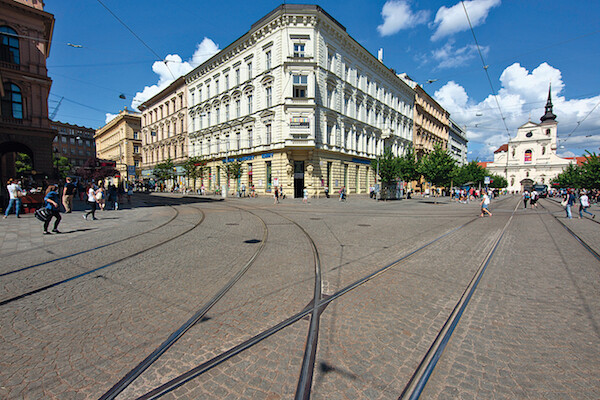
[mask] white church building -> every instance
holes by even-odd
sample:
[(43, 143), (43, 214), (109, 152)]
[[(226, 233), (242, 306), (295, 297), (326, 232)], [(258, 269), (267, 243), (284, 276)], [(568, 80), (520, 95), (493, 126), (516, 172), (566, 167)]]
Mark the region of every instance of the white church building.
[(507, 191), (523, 191), (535, 184), (542, 184), (549, 185), (550, 181), (576, 160), (562, 158), (556, 155), (557, 145), (557, 125), (556, 116), (552, 111), (551, 95), (549, 90), (548, 98), (545, 108), (545, 113), (541, 118), (541, 123), (528, 122), (518, 128), (516, 137), (510, 139), (508, 144), (504, 144), (494, 152), (494, 161), (485, 166), (491, 173), (506, 177), (508, 184)]

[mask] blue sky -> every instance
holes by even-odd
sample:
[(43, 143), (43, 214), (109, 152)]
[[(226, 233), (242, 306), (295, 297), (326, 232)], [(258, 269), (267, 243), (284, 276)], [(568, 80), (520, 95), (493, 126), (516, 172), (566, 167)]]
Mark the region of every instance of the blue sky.
[[(598, 153), (600, 145), (600, 26), (596, 17), (600, 14), (600, 1), (476, 0), (464, 2), (489, 75), (488, 80), (461, 2), (455, 1), (369, 1), (347, 0), (317, 2), (324, 10), (346, 27), (348, 33), (375, 56), (379, 48), (384, 48), (384, 63), (398, 72), (405, 72), (448, 110), (455, 121), (467, 128), (469, 143), (469, 159), (492, 160), (494, 151), (528, 119), (539, 122), (551, 82), (554, 109), (559, 125), (560, 154), (565, 156), (582, 155), (586, 149)], [(84, 0), (76, 2), (46, 0), (45, 10), (54, 14), (56, 21), (51, 51), (47, 63), (53, 83), (49, 103), (50, 114), (56, 110), (55, 120), (96, 128), (105, 124), (107, 118), (125, 107), (131, 108), (168, 84), (172, 77), (161, 61), (166, 59), (171, 70), (176, 76), (185, 73), (247, 32), (250, 26), (281, 3), (267, 0), (210, 2), (197, 0), (157, 1)], [(102, 5), (106, 6), (139, 37), (141, 42)], [(499, 116), (501, 111), (509, 132)]]

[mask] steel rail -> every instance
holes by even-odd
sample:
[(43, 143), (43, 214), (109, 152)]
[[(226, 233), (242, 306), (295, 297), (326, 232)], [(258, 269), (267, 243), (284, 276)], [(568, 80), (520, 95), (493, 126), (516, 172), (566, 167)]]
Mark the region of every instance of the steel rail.
[(268, 229), (264, 221), (254, 213), (247, 211), (256, 216), (262, 223), (264, 229), (261, 244), (244, 266), (230, 279), (228, 283), (219, 290), (212, 299), (205, 304), (190, 318), (180, 327), (174, 332), (158, 347), (135, 367), (130, 371), (118, 382), (105, 393), (101, 396), (99, 400), (112, 400), (124, 390), (157, 360), (170, 348), (192, 327), (205, 316), (205, 315), (239, 280), (248, 270), (265, 247), (268, 235)]
[(137, 400), (146, 400), (157, 399), (210, 370), (238, 354), (250, 348), (275, 334), (276, 333), (300, 320), (313, 312), (315, 308), (321, 310), (331, 302), (370, 281), (422, 250), (478, 220), (478, 216), (428, 242), (423, 245), (381, 268), (339, 290), (330, 296), (318, 302), (318, 304), (313, 304), (268, 329), (239, 344), (203, 363), (172, 379), (158, 387), (137, 398)]
[(474, 275), (448, 318), (445, 322), (438, 334), (401, 394), (399, 400), (409, 399), (414, 400), (419, 398), (429, 378), (447, 345), (466, 308), (487, 268), (507, 229), (510, 224), (519, 205), (518, 201), (514, 210), (502, 230), (498, 235), (480, 266)]
[(163, 227), (172, 222), (179, 215), (179, 211), (175, 208), (175, 215), (167, 221), (149, 230), (142, 232), (136, 234), (123, 239), (117, 240), (98, 246), (92, 248), (67, 255), (50, 260), (24, 267), (11, 271), (3, 273), (0, 273), (0, 277), (1, 277), (28, 270), (37, 267), (50, 264), (59, 261), (71, 258), (79, 255), (84, 254), (111, 246), (116, 244), (123, 243), (123, 241), (130, 240), (143, 235), (147, 234)]
[(0, 306), (3, 306), (38, 293), (42, 292), (60, 285), (74, 280), (91, 274), (137, 256), (158, 247), (170, 242), (190, 232), (202, 223), (205, 219), (205, 215), (203, 211), (199, 210), (202, 214), (202, 218), (190, 228), (183, 232), (161, 242), (116, 260), (109, 263), (85, 272), (44, 286), (39, 288), (22, 294), (2, 301), (0, 301)]
[[(593, 256), (600, 262), (600, 254), (589, 245), (578, 235), (572, 230), (559, 218), (552, 212), (547, 208), (542, 205), (542, 206), (548, 213), (548, 214), (553, 216), (565, 229), (570, 234)], [(591, 221), (598, 222), (592, 219), (586, 218)]]

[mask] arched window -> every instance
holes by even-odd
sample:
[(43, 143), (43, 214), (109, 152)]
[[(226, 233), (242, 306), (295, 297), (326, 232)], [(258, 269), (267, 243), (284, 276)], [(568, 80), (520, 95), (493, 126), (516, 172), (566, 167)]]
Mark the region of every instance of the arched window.
[(23, 101), (21, 92), (20, 88), (16, 85), (9, 82), (5, 82), (4, 85), (4, 91), (5, 95), (1, 98), (1, 112), (3, 116), (18, 119), (23, 119)]
[(526, 150), (524, 154), (524, 162), (527, 163), (531, 163), (532, 161), (532, 150)]
[(0, 26), (0, 61), (7, 62), (15, 64), (20, 64), (19, 47), (19, 41), (18, 36), (16, 31), (11, 28), (7, 26)]

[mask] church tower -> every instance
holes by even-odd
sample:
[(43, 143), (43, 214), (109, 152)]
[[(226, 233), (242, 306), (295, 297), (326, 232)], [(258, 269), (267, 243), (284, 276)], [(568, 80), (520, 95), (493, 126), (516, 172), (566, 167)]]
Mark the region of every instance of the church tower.
[(540, 119), (542, 123), (548, 123), (556, 122), (555, 119), (556, 119), (556, 115), (552, 113), (553, 106), (551, 98), (551, 86), (550, 84), (547, 102), (545, 108), (545, 113)]

